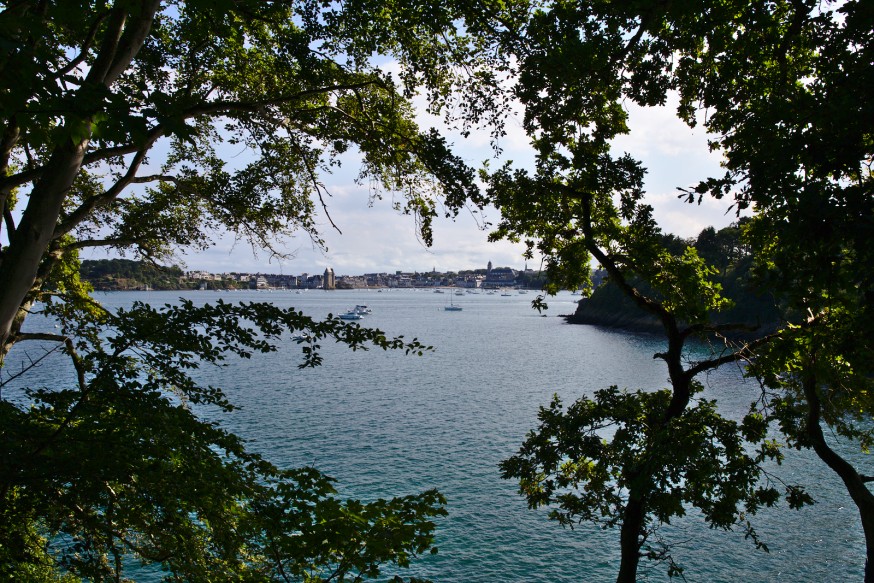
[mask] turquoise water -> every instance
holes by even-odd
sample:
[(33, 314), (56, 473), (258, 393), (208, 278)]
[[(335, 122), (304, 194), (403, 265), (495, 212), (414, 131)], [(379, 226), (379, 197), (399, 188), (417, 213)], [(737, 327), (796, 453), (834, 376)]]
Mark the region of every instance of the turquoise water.
[[(97, 299), (109, 307), (127, 305), (136, 298), (160, 305), (183, 295), (197, 302), (260, 300), (297, 308), (313, 316), (336, 314), (356, 304), (368, 304), (374, 312), (360, 323), (436, 346), (436, 350), (421, 357), (378, 351), (353, 353), (324, 341), (324, 364), (320, 369), (298, 370), (299, 346), (291, 341), (281, 352), (202, 371), (202, 380), (222, 386), (240, 410), (222, 417), (226, 427), (249, 440), (250, 447), (280, 466), (313, 465), (337, 479), (341, 494), (368, 499), (408, 494), (435, 487), (447, 497), (449, 515), (438, 522), (439, 554), (418, 560), (408, 574), (449, 582), (613, 581), (618, 565), (618, 532), (583, 524), (571, 531), (548, 520), (544, 511), (530, 511), (512, 483), (499, 478), (498, 462), (514, 454), (525, 435), (535, 425), (537, 409), (557, 393), (567, 402), (613, 384), (633, 389), (665, 387), (666, 370), (652, 355), (662, 348), (658, 338), (566, 324), (558, 315), (572, 312), (576, 298), (566, 293), (550, 300), (546, 318), (529, 307), (534, 294), (507, 296), (479, 294), (453, 298), (464, 308), (460, 313), (443, 311), (449, 295), (419, 290), (393, 290), (380, 293), (374, 291), (240, 292), (164, 292), (97, 294)], [(738, 532), (711, 531), (692, 515), (662, 530), (665, 540), (678, 545), (673, 554), (689, 581), (861, 581), (864, 558), (860, 521), (841, 484), (822, 464), (805, 452), (789, 451), (785, 465), (773, 469), (776, 477), (805, 483), (819, 504), (799, 512), (781, 508), (758, 515), (753, 522), (772, 552), (758, 551)], [(709, 396), (719, 399), (725, 415), (739, 417), (757, 395), (758, 387), (741, 379), (738, 369), (729, 367), (703, 378)], [(642, 573), (654, 581), (667, 580), (663, 565), (642, 563)]]

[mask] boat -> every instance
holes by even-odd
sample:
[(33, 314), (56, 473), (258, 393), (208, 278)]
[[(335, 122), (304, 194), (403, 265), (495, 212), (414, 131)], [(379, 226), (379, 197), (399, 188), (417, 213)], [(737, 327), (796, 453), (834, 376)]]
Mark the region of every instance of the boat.
[(437, 293), (442, 294), (445, 292), (443, 290), (438, 288), (439, 289), (435, 289), (433, 293)]
[(452, 301), (452, 297), (450, 295), (450, 304), (446, 306), (444, 306), (444, 310), (447, 311), (462, 311), (462, 307), (454, 304)]
[(299, 344), (310, 340), (311, 338), (309, 334), (305, 333), (300, 333), (302, 334), (293, 335), (291, 339), (291, 340), (296, 342)]
[(500, 295), (505, 297), (509, 297), (513, 295), (508, 291), (505, 291), (500, 294)]
[(339, 318), (343, 320), (359, 320), (363, 318), (363, 316), (353, 310), (350, 310), (346, 312), (339, 314)]
[(464, 294), (465, 293), (461, 290), (456, 290), (454, 293), (454, 295), (459, 296), (463, 296)]
[(350, 311), (353, 311), (358, 314), (363, 315), (371, 314), (372, 310), (366, 305), (357, 305)]

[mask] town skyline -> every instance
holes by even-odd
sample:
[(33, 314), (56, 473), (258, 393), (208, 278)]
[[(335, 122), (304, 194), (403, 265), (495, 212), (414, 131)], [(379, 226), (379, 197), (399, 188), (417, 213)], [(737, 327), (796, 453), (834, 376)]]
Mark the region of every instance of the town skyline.
[(489, 264), (485, 267), (471, 270), (427, 271), (402, 271), (336, 275), (330, 267), (320, 273), (280, 274), (274, 273), (235, 271), (211, 272), (203, 270), (184, 271), (177, 266), (159, 267), (139, 261), (112, 259), (86, 260), (82, 266), (82, 277), (99, 290), (178, 289), (330, 289), (455, 287), (472, 288), (491, 288), (543, 286), (543, 272), (525, 266), (521, 269)]

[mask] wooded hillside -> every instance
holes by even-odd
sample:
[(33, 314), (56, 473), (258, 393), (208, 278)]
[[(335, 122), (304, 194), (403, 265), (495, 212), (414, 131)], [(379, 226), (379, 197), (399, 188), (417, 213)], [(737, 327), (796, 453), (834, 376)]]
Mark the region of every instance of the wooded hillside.
[(83, 260), (80, 270), (81, 278), (91, 284), (95, 289), (109, 291), (143, 289), (149, 288), (157, 290), (179, 289), (186, 286), (187, 282), (182, 281), (184, 273), (178, 266), (166, 267), (145, 262), (123, 259), (102, 259), (100, 260)]
[[(772, 329), (786, 317), (771, 294), (762, 293), (756, 283), (753, 267), (753, 258), (748, 248), (742, 245), (740, 234), (745, 221), (740, 221), (718, 231), (712, 227), (702, 230), (696, 239), (684, 240), (672, 235), (665, 235), (665, 244), (674, 254), (679, 255), (690, 245), (713, 268), (718, 271), (717, 281), (722, 287), (723, 295), (734, 303), (730, 308), (712, 315), (713, 322), (719, 324), (741, 324), (750, 331), (754, 329), (759, 332)], [(596, 287), (591, 296), (580, 301), (574, 314), (567, 317), (569, 322), (582, 324), (592, 324), (641, 331), (660, 332), (661, 324), (657, 318), (643, 310), (607, 278), (601, 285)], [(649, 294), (655, 294), (654, 289), (637, 279), (635, 285)]]

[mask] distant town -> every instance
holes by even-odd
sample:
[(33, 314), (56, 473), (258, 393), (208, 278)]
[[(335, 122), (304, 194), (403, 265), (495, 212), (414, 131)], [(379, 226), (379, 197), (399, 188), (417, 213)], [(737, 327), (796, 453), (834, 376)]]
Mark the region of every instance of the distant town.
[(540, 289), (545, 281), (542, 272), (526, 268), (519, 270), (508, 267), (493, 267), (490, 261), (485, 269), (465, 270), (454, 272), (421, 272), (367, 273), (359, 275), (336, 275), (331, 267), (318, 274), (303, 273), (298, 275), (235, 272), (213, 273), (201, 270), (184, 271), (177, 267), (163, 267), (143, 262), (120, 259), (83, 261), (81, 274), (97, 290), (112, 291), (157, 289), (316, 289), (331, 290), (377, 288), (409, 288), (452, 287), (476, 289), (490, 289), (513, 288)]

